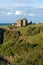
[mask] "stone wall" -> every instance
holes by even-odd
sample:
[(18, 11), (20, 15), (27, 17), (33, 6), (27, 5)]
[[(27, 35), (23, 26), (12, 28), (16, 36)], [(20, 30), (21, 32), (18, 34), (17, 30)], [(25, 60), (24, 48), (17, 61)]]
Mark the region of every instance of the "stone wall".
[(19, 20), (17, 20), (17, 26), (20, 26), (21, 28), (22, 22), (19, 18)]
[(23, 21), (23, 26), (26, 26), (27, 25), (27, 21), (25, 17), (22, 21)]
[(21, 19), (17, 20), (17, 25), (15, 26), (21, 26), (19, 27), (23, 26), (26, 26), (27, 25), (27, 21), (26, 18)]

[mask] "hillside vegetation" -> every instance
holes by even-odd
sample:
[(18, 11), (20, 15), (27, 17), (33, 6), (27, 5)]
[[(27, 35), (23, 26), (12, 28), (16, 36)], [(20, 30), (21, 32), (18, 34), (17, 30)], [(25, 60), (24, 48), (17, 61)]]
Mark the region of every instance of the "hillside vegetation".
[(9, 26), (4, 26), (0, 27), (1, 28), (6, 30), (4, 33), (4, 35), (3, 44), (0, 44), (0, 65), (43, 65), (43, 24), (37, 24), (33, 25), (29, 25), (25, 27), (21, 27)]

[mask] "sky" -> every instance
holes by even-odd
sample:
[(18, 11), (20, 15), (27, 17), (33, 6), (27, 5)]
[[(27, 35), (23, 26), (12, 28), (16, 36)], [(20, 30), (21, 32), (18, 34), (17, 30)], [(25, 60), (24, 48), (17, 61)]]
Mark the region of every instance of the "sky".
[(38, 22), (39, 23), (43, 23), (43, 0), (0, 0), (0, 23), (16, 23), (19, 18), (22, 19), (22, 18), (26, 18), (28, 21), (28, 22), (32, 21), (34, 23)]

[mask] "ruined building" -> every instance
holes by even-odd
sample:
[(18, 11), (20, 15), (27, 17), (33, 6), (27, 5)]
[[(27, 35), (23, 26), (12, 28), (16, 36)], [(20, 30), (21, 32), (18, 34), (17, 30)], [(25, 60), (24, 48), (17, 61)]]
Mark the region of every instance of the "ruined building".
[(27, 20), (28, 19), (25, 18), (17, 20), (17, 25), (15, 26), (20, 26), (20, 27), (28, 25), (27, 24)]
[(28, 23), (26, 18), (22, 18), (24, 19), (19, 19), (18, 18), (17, 23), (11, 24), (14, 25), (18, 27), (26, 26), (32, 24), (32, 21), (31, 21)]
[(22, 26), (22, 22), (20, 18), (18, 21), (17, 19), (17, 26), (21, 26), (20, 27)]

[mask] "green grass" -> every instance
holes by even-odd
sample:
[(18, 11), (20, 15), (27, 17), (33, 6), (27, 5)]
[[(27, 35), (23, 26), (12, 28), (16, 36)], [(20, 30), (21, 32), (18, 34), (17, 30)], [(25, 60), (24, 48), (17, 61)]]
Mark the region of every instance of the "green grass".
[[(11, 64), (9, 65), (43, 65), (43, 24), (37, 24), (33, 25), (29, 25), (25, 27), (18, 27), (12, 26), (4, 27), (0, 27), (6, 29), (6, 32), (4, 34), (4, 40), (3, 44), (0, 44), (0, 55), (4, 57), (3, 58), (8, 60)], [(0, 64), (5, 65), (5, 62), (1, 61)], [(7, 63), (6, 65), (8, 65)]]

